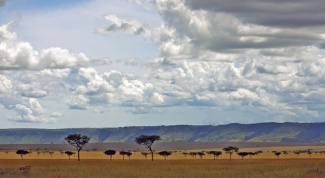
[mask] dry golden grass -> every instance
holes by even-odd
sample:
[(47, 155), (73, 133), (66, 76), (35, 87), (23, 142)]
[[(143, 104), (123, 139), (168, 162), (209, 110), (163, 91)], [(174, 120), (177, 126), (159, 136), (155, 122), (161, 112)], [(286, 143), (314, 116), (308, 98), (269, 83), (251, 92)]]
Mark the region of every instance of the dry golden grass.
[[(54, 178), (67, 177), (71, 178), (78, 177), (88, 178), (115, 177), (231, 177), (240, 177), (244, 178), (265, 177), (299, 177), (303, 178), (314, 177), (325, 177), (325, 160), (317, 159), (295, 159), (265, 160), (261, 159), (255, 160), (215, 160), (217, 161), (209, 160), (157, 160), (153, 161), (145, 160), (93, 160), (91, 159), (78, 161), (74, 160), (0, 160), (0, 177), (43, 177)], [(31, 170), (29, 174), (21, 173), (18, 168), (27, 165), (31, 166)]]
[[(281, 154), (279, 159), (299, 159), (303, 158), (307, 159), (310, 158), (321, 159), (325, 159), (325, 154), (315, 153), (309, 155), (305, 153), (301, 153), (298, 157), (296, 154), (293, 154), (293, 151), (311, 149), (316, 152), (321, 151), (325, 151), (325, 147), (315, 146), (311, 147), (278, 147), (254, 148), (247, 148), (238, 150), (241, 152), (254, 152), (260, 150), (264, 152), (260, 155), (256, 155), (251, 158), (256, 159), (277, 159), (277, 158), (272, 151), (286, 151), (290, 154), (286, 155)], [(46, 152), (40, 151), (41, 153), (37, 155), (37, 151), (32, 151), (32, 153), (25, 156), (24, 155), (24, 159), (43, 160), (41, 159), (51, 160), (49, 159), (58, 160), (66, 160), (70, 158), (65, 154), (61, 154), (60, 151), (52, 151), (55, 153), (51, 156), (48, 151)], [(80, 155), (81, 159), (109, 159), (109, 157), (104, 154), (103, 151), (81, 151)], [(190, 160), (194, 158), (189, 155), (185, 157), (182, 153), (186, 151), (179, 150), (181, 151), (176, 151), (172, 153), (173, 154), (166, 159), (170, 160)], [(7, 151), (3, 149), (0, 153), (0, 159), (21, 159), (21, 157), (14, 152), (17, 150), (6, 150), (10, 153), (4, 153)], [(145, 160), (145, 157), (139, 152), (131, 152), (133, 153), (130, 159), (141, 159)], [(122, 160), (123, 158), (118, 152), (113, 156), (112, 160)], [(201, 158), (205, 160), (213, 159), (213, 156), (206, 154)], [(224, 153), (217, 159), (229, 159), (229, 155)], [(210, 151), (212, 150), (187, 150), (186, 153), (193, 152)], [(164, 157), (158, 155), (154, 155), (156, 160), (164, 160)], [(232, 159), (242, 159), (237, 154), (233, 154)], [(77, 159), (77, 154), (71, 156), (71, 160)], [(217, 151), (222, 151), (222, 149), (214, 149)], [(200, 157), (196, 155), (196, 159), (200, 159)], [(126, 155), (124, 159), (129, 159)], [(150, 159), (150, 155), (148, 155), (148, 159)], [(245, 159), (249, 159), (248, 155)]]
[[(118, 154), (114, 155), (112, 160), (101, 151), (81, 151), (81, 160), (79, 163), (73, 155), (70, 161), (66, 155), (61, 155), (59, 151), (55, 151), (52, 157), (47, 153), (38, 155), (35, 150), (32, 154), (24, 156), (24, 161), (12, 150), (6, 156), (5, 151), (0, 151), (0, 178), (13, 177), (45, 177), (54, 178), (67, 177), (71, 178), (78, 177), (94, 177), (98, 178), (105, 177), (231, 177), (253, 178), (266, 177), (275, 177), (279, 178), (286, 177), (297, 177), (306, 178), (311, 177), (316, 178), (325, 177), (325, 154), (312, 154), (311, 157), (307, 154), (303, 153), (298, 156), (291, 151), (311, 149), (318, 151), (325, 150), (325, 147), (297, 147), (293, 148), (289, 147), (273, 147), (275, 148), (243, 149), (239, 151), (252, 151), (262, 150), (264, 154), (253, 156), (251, 160), (247, 155), (243, 161), (238, 155), (233, 154), (233, 160), (229, 161), (229, 155), (224, 153), (215, 161), (211, 155), (205, 155), (202, 160), (198, 157), (195, 159), (188, 155), (185, 157), (180, 150), (168, 157), (166, 162), (162, 156), (155, 156), (155, 161), (151, 161), (149, 155), (147, 161), (143, 155), (139, 152), (134, 152), (129, 161), (127, 157), (122, 161), (122, 156)], [(281, 155), (279, 160), (271, 151), (285, 151), (289, 152), (287, 156)], [(21, 172), (18, 168), (31, 165), (31, 172), (26, 174)], [(204, 150), (194, 150), (198, 152)]]

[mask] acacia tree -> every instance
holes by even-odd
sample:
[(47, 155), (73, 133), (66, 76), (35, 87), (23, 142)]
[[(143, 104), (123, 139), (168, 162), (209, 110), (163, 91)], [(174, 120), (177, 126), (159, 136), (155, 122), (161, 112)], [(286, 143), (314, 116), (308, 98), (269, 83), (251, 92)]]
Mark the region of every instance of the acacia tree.
[(281, 152), (274, 152), (274, 153), (277, 157), (279, 160), (279, 156), (281, 155)]
[(196, 159), (196, 155), (199, 153), (195, 152), (190, 152), (189, 155), (192, 156), (193, 159)]
[(162, 151), (157, 153), (165, 158), (165, 161), (166, 159), (170, 154), (171, 156), (171, 152), (166, 151)]
[(63, 152), (68, 155), (70, 161), (70, 156), (74, 154), (74, 153), (70, 151), (65, 151), (67, 152)]
[(125, 151), (120, 151), (120, 153), (118, 154), (122, 155), (124, 161), (124, 157), (125, 155), (128, 156), (129, 160), (132, 154), (129, 150), (128, 152)]
[(65, 139), (70, 145), (74, 146), (77, 150), (78, 157), (78, 161), (80, 161), (80, 152), (85, 145), (86, 144), (89, 142), (90, 138), (90, 137), (84, 135), (78, 134), (70, 134), (72, 135), (68, 135)]
[(255, 155), (259, 155), (258, 156), (262, 153), (264, 152), (260, 150), (255, 152), (254, 151)]
[(253, 152), (248, 152), (248, 154), (251, 160), (252, 156), (257, 155)]
[(202, 159), (205, 154), (204, 152), (199, 152), (196, 154), (200, 156), (200, 159)]
[(220, 151), (216, 151), (213, 153), (214, 159), (214, 161), (217, 156), (217, 158), (223, 153)]
[(185, 152), (181, 153), (183, 154), (186, 159), (186, 156), (190, 153)]
[(112, 160), (112, 156), (116, 154), (116, 151), (114, 150), (107, 150), (103, 153), (105, 154), (109, 156), (110, 156), (110, 160)]
[(209, 155), (210, 155), (211, 158), (211, 154), (212, 155), (217, 151), (209, 151), (205, 152)]
[(311, 158), (312, 153), (312, 152), (313, 151), (309, 150), (308, 149), (307, 153)]
[(215, 161), (216, 157), (218, 157), (223, 153), (220, 151), (208, 151), (207, 154), (211, 155), (209, 156), (213, 155)]
[(155, 141), (157, 141), (161, 140), (160, 136), (156, 135), (141, 135), (135, 138), (136, 143), (140, 145), (144, 145), (150, 152), (151, 154), (152, 160), (153, 162), (154, 152), (152, 149), (152, 146)]
[(149, 153), (147, 152), (141, 152), (141, 153), (147, 160), (147, 157)]
[(300, 155), (301, 151), (294, 151), (293, 153), (297, 155), (297, 157), (299, 157), (299, 153)]
[(282, 151), (282, 152), (285, 156), (285, 158), (287, 154), (290, 154), (286, 151)]
[(242, 161), (244, 158), (244, 157), (248, 155), (248, 152), (240, 152), (236, 153), (241, 157), (242, 157)]
[(118, 154), (122, 155), (124, 161), (124, 157), (126, 154), (127, 156), (129, 152), (124, 151), (120, 151), (120, 153)]
[(128, 157), (130, 161), (130, 158), (132, 154), (131, 152), (127, 152), (126, 154)]
[(22, 157), (20, 158), (23, 159), (23, 156), (27, 154), (29, 154), (29, 152), (25, 150), (18, 150), (17, 149), (16, 154), (18, 154)]
[(233, 153), (238, 152), (239, 148), (233, 146), (229, 146), (222, 149), (226, 152), (224, 153), (226, 153), (230, 155), (230, 159), (231, 161), (231, 157)]

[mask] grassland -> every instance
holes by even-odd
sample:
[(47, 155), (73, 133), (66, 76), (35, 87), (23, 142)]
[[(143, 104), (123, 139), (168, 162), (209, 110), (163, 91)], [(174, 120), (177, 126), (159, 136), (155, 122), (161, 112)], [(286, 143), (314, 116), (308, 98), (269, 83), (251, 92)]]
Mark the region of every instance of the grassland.
[[(161, 160), (156, 160), (152, 162), (148, 160), (111, 160), (92, 160), (94, 159), (83, 160), (79, 162), (70, 160), (49, 160), (44, 159), (40, 160), (0, 160), (0, 177), (32, 177), (65, 178), (69, 177), (74, 178), (82, 178), (121, 177), (225, 177), (223, 178), (232, 177), (252, 178), (257, 177), (299, 177), (303, 178), (314, 177), (325, 177), (325, 160), (319, 159), (295, 159), (267, 160), (263, 159), (253, 160), (215, 160), (169, 160), (165, 161)], [(21, 173), (18, 168), (27, 165), (31, 166), (31, 171), (27, 174)]]
[[(315, 152), (325, 150), (325, 147), (302, 147), (276, 147), (258, 148), (264, 152), (249, 159), (248, 155), (243, 161), (239, 156), (235, 154), (230, 162), (229, 155), (223, 153), (218, 159), (214, 160), (212, 156), (206, 154), (201, 160), (197, 155), (196, 159), (188, 155), (185, 157), (182, 153), (184, 150), (174, 152), (165, 162), (163, 157), (155, 155), (155, 161), (146, 160), (144, 156), (139, 152), (132, 152), (133, 154), (129, 160), (126, 156), (124, 161), (121, 155), (117, 154), (113, 156), (113, 160), (109, 160), (109, 157), (103, 154), (103, 151), (81, 151), (81, 160), (79, 163), (73, 155), (69, 161), (68, 156), (61, 154), (56, 150), (52, 156), (46, 151), (39, 154), (34, 150), (29, 156), (27, 154), (22, 161), (19, 155), (15, 154), (15, 150), (1, 150), (0, 155), (0, 178), (13, 177), (17, 178), (24, 177), (47, 177), (52, 178), (81, 177), (85, 178), (118, 177), (226, 177), (241, 177), (246, 178), (263, 177), (275, 177), (279, 178), (286, 177), (297, 177), (306, 178), (311, 177), (316, 178), (325, 177), (325, 154), (315, 153), (309, 155), (304, 153), (297, 156), (292, 151), (311, 149)], [(271, 151), (285, 151), (289, 152), (287, 156), (281, 155), (279, 160)], [(31, 166), (30, 173), (23, 173), (18, 169), (27, 166)], [(258, 151), (255, 147), (254, 148), (240, 149), (240, 151)], [(186, 152), (195, 151), (204, 151), (202, 150), (189, 150)]]

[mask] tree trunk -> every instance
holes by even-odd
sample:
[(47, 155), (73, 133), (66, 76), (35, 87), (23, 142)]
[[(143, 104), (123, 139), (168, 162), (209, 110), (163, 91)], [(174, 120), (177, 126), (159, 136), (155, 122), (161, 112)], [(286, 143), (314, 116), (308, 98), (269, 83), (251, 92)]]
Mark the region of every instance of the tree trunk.
[(78, 161), (80, 161), (80, 151), (79, 149), (77, 153), (78, 155)]
[(152, 162), (154, 159), (154, 154), (152, 150), (150, 150), (151, 152)]

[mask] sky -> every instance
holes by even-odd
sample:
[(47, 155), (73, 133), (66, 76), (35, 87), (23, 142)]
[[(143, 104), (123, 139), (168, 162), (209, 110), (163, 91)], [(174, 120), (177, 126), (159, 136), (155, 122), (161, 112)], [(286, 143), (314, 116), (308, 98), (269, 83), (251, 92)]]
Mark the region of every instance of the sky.
[(58, 128), (143, 126), (166, 125), (217, 125), (233, 123), (290, 122), (325, 122), (325, 10), (325, 1), (321, 0), (226, 0), (97, 0), (55, 0), (51, 1), (37, 0), (0, 0), (0, 128)]

